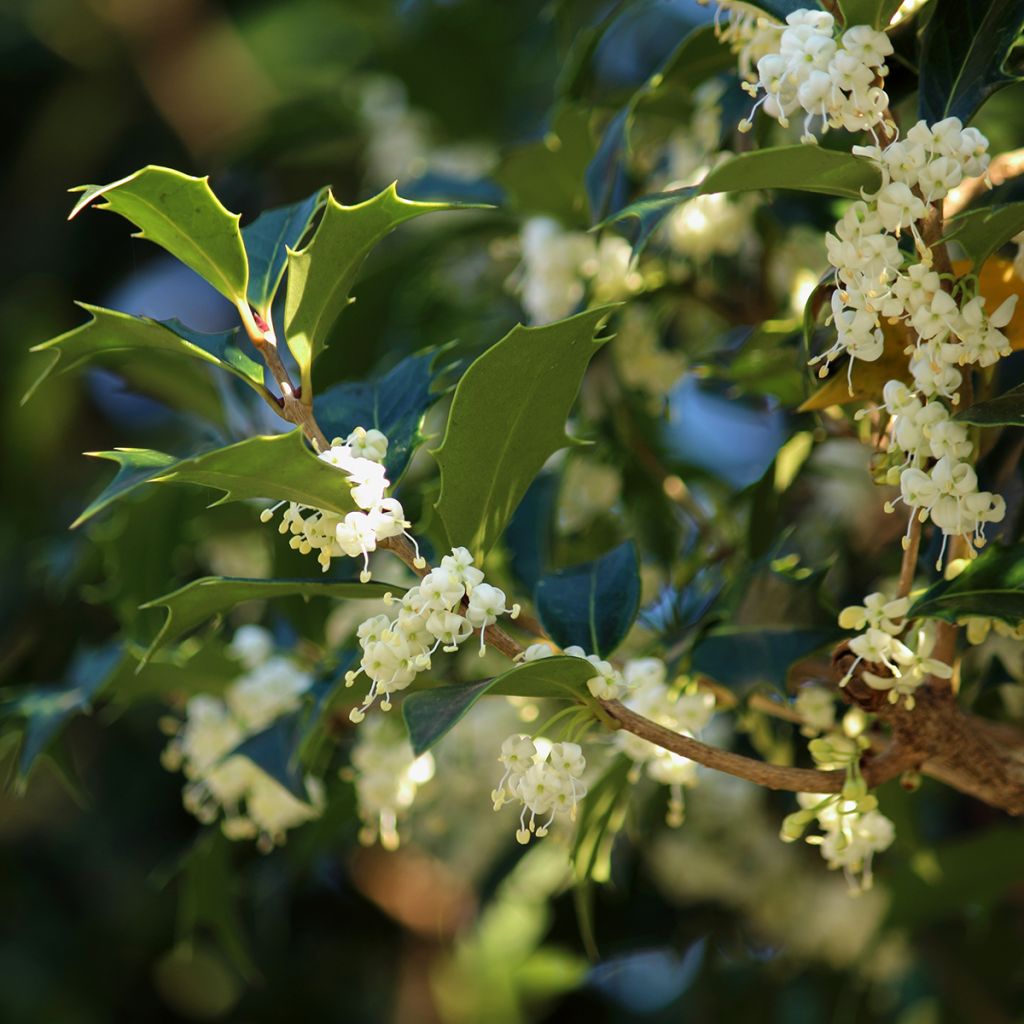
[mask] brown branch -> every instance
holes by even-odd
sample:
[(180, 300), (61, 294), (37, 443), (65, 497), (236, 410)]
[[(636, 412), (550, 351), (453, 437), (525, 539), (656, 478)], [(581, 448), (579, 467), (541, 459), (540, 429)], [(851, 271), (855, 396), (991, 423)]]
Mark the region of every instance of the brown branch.
[(944, 203), (944, 216), (948, 219), (963, 211), (989, 187), (988, 182), (993, 186), (998, 186), (1010, 179), (1024, 174), (1024, 148), (1000, 154), (992, 160), (985, 175), (966, 179), (948, 194)]
[(922, 525), (915, 510), (911, 510), (911, 522), (906, 546), (903, 552), (897, 592), (897, 598), (903, 598), (909, 594), (913, 584), (919, 553), (922, 530)]

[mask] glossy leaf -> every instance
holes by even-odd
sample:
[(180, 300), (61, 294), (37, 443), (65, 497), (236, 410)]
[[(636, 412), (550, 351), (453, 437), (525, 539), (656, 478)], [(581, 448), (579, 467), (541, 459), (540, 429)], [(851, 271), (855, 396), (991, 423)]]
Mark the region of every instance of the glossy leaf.
[(71, 190), (83, 193), (71, 213), (71, 218), (99, 198), (104, 202), (99, 208), (120, 214), (141, 229), (136, 236), (158, 244), (196, 272), (233, 303), (245, 298), (248, 281), (248, 265), (239, 225), (240, 215), (230, 213), (213, 193), (206, 177), (193, 177), (166, 167), (148, 166), (125, 178), (107, 185), (81, 186)]
[(131, 353), (136, 356), (158, 353), (189, 357), (207, 362), (235, 375), (259, 391), (263, 391), (263, 366), (239, 347), (239, 329), (211, 334), (195, 331), (176, 320), (160, 322), (82, 303), (78, 303), (91, 317), (86, 323), (44, 343), (34, 346), (30, 351), (44, 353), (48, 358), (47, 365), (22, 399), (26, 402), (53, 372), (66, 372), (84, 363), (117, 353)]
[(401, 704), (414, 753), (418, 755), (428, 750), (453, 728), (484, 695), (491, 694), (577, 700), (584, 703), (592, 701), (585, 682), (594, 676), (594, 668), (583, 659), (557, 656), (537, 661), (521, 663), (495, 678), (468, 685), (446, 686), (410, 693)]
[(1024, 201), (990, 206), (984, 206), (966, 211), (947, 221), (945, 240), (955, 242), (963, 248), (966, 257), (974, 267), (982, 267), (992, 254), (1024, 229)]
[(929, 21), (923, 33), (919, 65), (919, 116), (931, 124), (953, 115), (968, 123), (986, 99), (1001, 88), (1021, 78), (1007, 69), (1007, 61), (1024, 25), (1024, 0), (935, 0)]
[(300, 202), (268, 210), (242, 229), (242, 236), (250, 268), (247, 296), (250, 305), (269, 322), (271, 307), (285, 270), (288, 251), (299, 245), (318, 211), (326, 200), (327, 191), (324, 187)]
[(767, 627), (724, 627), (705, 634), (696, 644), (692, 653), (691, 671), (705, 675), (737, 692), (744, 692), (760, 684), (770, 684), (780, 689), (784, 688), (789, 668), (798, 660), (837, 640), (842, 635), (837, 632), (815, 629)]
[(327, 389), (315, 397), (314, 408), (318, 422), (328, 438), (345, 437), (357, 426), (380, 429), (389, 439), (386, 463), (389, 481), (395, 483), (403, 473), (414, 450), (422, 441), (421, 425), (426, 412), (440, 397), (440, 393), (432, 390), (440, 372), (435, 367), (439, 354), (437, 348), (407, 357), (382, 376), (365, 381), (343, 382)]
[(955, 579), (938, 581), (916, 599), (908, 614), (908, 618), (923, 617), (954, 621), (963, 616), (978, 616), (1001, 619), (1014, 625), (1024, 620), (1024, 543), (1008, 547), (991, 546), (976, 558)]
[(302, 250), (288, 252), (284, 324), (287, 343), (300, 368), (303, 394), (311, 394), (311, 366), (325, 346), (329, 334), (340, 313), (352, 301), (350, 292), (362, 263), (373, 247), (403, 222), (428, 213), (458, 209), (481, 208), (447, 203), (419, 203), (400, 198), (394, 185), (359, 205), (342, 206), (328, 193), (322, 218), (311, 240)]
[(645, 196), (619, 211), (604, 222), (606, 226), (634, 216), (639, 222), (639, 233), (634, 242), (634, 250), (639, 251), (668, 214), (680, 203), (696, 196), (720, 193), (737, 193), (766, 189), (806, 191), (845, 198), (859, 198), (862, 191), (874, 191), (880, 184), (879, 172), (870, 162), (847, 153), (825, 149), (819, 146), (793, 145), (752, 151), (734, 157), (713, 169), (699, 185)]
[(480, 556), (493, 546), (531, 482), (552, 453), (575, 442), (565, 433), (565, 425), (588, 363), (605, 339), (594, 337), (613, 307), (600, 307), (542, 327), (518, 326), (471, 364), (456, 388), (442, 445), (433, 452), (441, 470), (441, 492), (435, 507), (451, 544), (467, 546)]
[(574, 645), (582, 647), (586, 652), (608, 657), (629, 632), (638, 611), (640, 594), (639, 565), (635, 545), (628, 540), (597, 560), (544, 576), (538, 583), (534, 594), (537, 612), (545, 629), (552, 639), (563, 648)]
[(105, 459), (116, 463), (118, 467), (115, 477), (91, 503), (80, 514), (70, 527), (76, 528), (109, 506), (118, 499), (171, 468), (179, 461), (173, 456), (157, 451), (142, 449), (118, 449), (113, 451), (86, 453), (92, 457)]
[(247, 737), (237, 746), (225, 754), (221, 760), (225, 761), (236, 756), (245, 757), (278, 783), (296, 799), (308, 804), (310, 800), (305, 781), (305, 774), (299, 758), (299, 752), (304, 714), (302, 710), (278, 717), (267, 727)]
[(993, 399), (977, 403), (956, 414), (954, 418), (959, 421), (982, 426), (1024, 426), (1024, 385), (1019, 385)]
[(377, 582), (363, 584), (356, 582), (339, 582), (311, 579), (254, 579), (223, 577), (204, 577), (144, 604), (143, 608), (164, 608), (166, 612), (165, 622), (147, 652), (147, 659), (159, 649), (211, 618), (219, 615), (246, 601), (263, 600), (289, 596), (325, 597), (337, 600), (352, 599), (358, 600), (382, 597), (389, 592), (400, 596), (404, 591), (403, 587)]

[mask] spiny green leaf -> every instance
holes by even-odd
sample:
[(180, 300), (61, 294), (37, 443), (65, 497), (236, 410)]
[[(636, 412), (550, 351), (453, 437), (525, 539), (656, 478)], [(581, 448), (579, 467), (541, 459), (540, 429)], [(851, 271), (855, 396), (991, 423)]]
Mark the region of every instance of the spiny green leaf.
[(233, 303), (245, 298), (248, 279), (248, 265), (239, 225), (240, 215), (230, 213), (213, 193), (206, 177), (193, 177), (166, 167), (148, 166), (127, 177), (107, 185), (80, 186), (70, 191), (83, 193), (71, 213), (72, 218), (99, 197), (105, 201), (99, 209), (108, 209), (126, 218), (140, 229), (137, 235), (161, 246), (196, 272)]
[(986, 99), (1001, 88), (1020, 79), (1019, 75), (1006, 69), (1007, 61), (1019, 38), (1024, 20), (1024, 0), (935, 0), (930, 19), (923, 33), (919, 66), (919, 114), (930, 124), (954, 115), (965, 123), (969, 122)]
[(982, 426), (1024, 425), (1024, 385), (1019, 385), (993, 399), (976, 403), (956, 414), (954, 418), (959, 421)]
[(115, 477), (72, 523), (70, 528), (76, 528), (126, 494), (158, 476), (179, 461), (175, 457), (161, 452), (143, 449), (119, 449), (112, 451), (85, 453), (93, 457), (106, 459), (114, 462), (119, 466)]
[(225, 494), (216, 504), (252, 498), (262, 498), (291, 501), (343, 515), (356, 508), (345, 476), (336, 468), (317, 458), (305, 444), (301, 429), (286, 434), (254, 437), (230, 446), (206, 452), (181, 461), (154, 478), (154, 482), (190, 483), (222, 490)]
[(840, 6), (847, 27), (866, 25), (879, 30), (886, 29), (895, 13), (901, 5), (902, 0), (840, 0)]
[(949, 220), (946, 225), (945, 241), (953, 241), (960, 245), (976, 270), (980, 269), (991, 255), (1012, 238), (1024, 229), (1024, 201), (970, 209)]
[(565, 699), (588, 703), (593, 701), (585, 684), (594, 674), (594, 668), (583, 659), (558, 656), (520, 664), (492, 679), (469, 685), (445, 686), (411, 693), (401, 704), (414, 753), (418, 755), (428, 750), (453, 728), (485, 694)]
[(546, 631), (562, 648), (575, 645), (606, 658), (617, 647), (631, 627), (638, 609), (640, 596), (639, 567), (635, 545), (628, 540), (597, 560), (547, 575), (538, 582), (535, 592), (537, 612)]
[(991, 546), (975, 559), (954, 579), (938, 581), (916, 599), (908, 613), (908, 618), (923, 617), (955, 621), (960, 617), (975, 616), (1000, 619), (1015, 625), (1024, 620), (1024, 544), (1019, 543), (1008, 547)]
[(190, 697), (197, 694), (219, 695), (238, 678), (241, 668), (238, 660), (230, 656), (225, 646), (215, 643), (198, 644), (188, 641), (174, 648), (161, 650), (144, 662), (144, 651), (133, 646), (126, 652), (126, 656), (104, 688), (104, 697), (117, 705), (126, 706), (145, 699), (165, 700), (171, 695)]
[(165, 622), (146, 655), (146, 661), (159, 649), (204, 622), (244, 602), (290, 596), (315, 597), (328, 597), (336, 600), (351, 599), (359, 600), (380, 597), (389, 592), (400, 596), (405, 590), (399, 586), (381, 583), (336, 582), (311, 579), (279, 579), (269, 580), (223, 577), (204, 577), (144, 604), (143, 608), (166, 608)]
[(311, 395), (311, 366), (325, 345), (330, 331), (341, 312), (351, 300), (350, 292), (361, 265), (373, 247), (403, 222), (427, 213), (483, 207), (446, 203), (421, 203), (402, 199), (393, 184), (382, 193), (356, 206), (342, 206), (328, 193), (323, 216), (310, 242), (302, 250), (288, 252), (288, 275), (285, 305), (285, 335), (288, 345), (300, 368), (303, 395)]
[(138, 354), (157, 352), (190, 357), (204, 361), (234, 374), (259, 391), (264, 392), (262, 365), (247, 354), (238, 344), (240, 329), (211, 334), (196, 331), (176, 320), (160, 322), (82, 303), (77, 304), (91, 315), (86, 323), (44, 343), (34, 346), (30, 351), (44, 353), (50, 358), (42, 372), (26, 393), (22, 401), (27, 401), (44, 381), (60, 366), (60, 372), (66, 372), (88, 361), (100, 359), (112, 353), (132, 352)]
[(706, 633), (695, 646), (692, 655), (691, 666), (692, 672), (704, 674), (735, 691), (743, 692), (759, 684), (768, 683), (780, 689), (784, 688), (789, 668), (794, 662), (837, 640), (841, 634), (836, 631), (813, 629), (766, 627), (726, 627)]
[(435, 507), (451, 544), (468, 546), (478, 556), (491, 549), (538, 471), (552, 453), (574, 442), (565, 432), (565, 425), (589, 361), (604, 341), (594, 337), (614, 307), (605, 306), (541, 327), (530, 328), (519, 325), (471, 364), (457, 386), (442, 445), (433, 451), (441, 472), (441, 492)]
[(432, 389), (439, 372), (433, 367), (438, 359), (438, 348), (407, 357), (385, 375), (366, 381), (344, 382), (329, 388), (317, 395), (314, 401), (314, 410), (319, 424), (328, 438), (345, 437), (357, 426), (379, 429), (388, 437), (389, 443), (385, 464), (390, 482), (395, 483), (401, 477), (415, 448), (423, 440), (420, 430), (425, 412), (441, 397)]
[(634, 251), (642, 249), (655, 229), (676, 205), (696, 196), (720, 193), (736, 193), (766, 189), (806, 191), (845, 198), (859, 198), (862, 191), (872, 191), (878, 188), (881, 179), (877, 168), (868, 161), (844, 152), (827, 150), (819, 146), (794, 145), (758, 150), (735, 156), (712, 170), (699, 185), (646, 196), (627, 206), (606, 220), (602, 226), (614, 224), (633, 216), (641, 223), (639, 233), (634, 243)]
[(278, 717), (269, 726), (247, 737), (237, 746), (222, 756), (222, 763), (236, 756), (246, 757), (299, 801), (309, 804), (310, 800), (299, 755), (302, 727), (306, 714), (301, 710)]
[(271, 307), (285, 270), (288, 250), (298, 246), (318, 211), (326, 200), (328, 190), (324, 187), (300, 202), (268, 210), (242, 229), (242, 236), (248, 259), (250, 270), (247, 295), (250, 304), (269, 323)]

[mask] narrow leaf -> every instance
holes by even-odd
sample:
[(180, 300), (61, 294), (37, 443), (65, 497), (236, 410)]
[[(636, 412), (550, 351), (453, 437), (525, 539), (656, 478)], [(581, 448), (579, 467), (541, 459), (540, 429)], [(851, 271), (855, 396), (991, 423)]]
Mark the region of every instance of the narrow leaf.
[(1007, 70), (1007, 60), (1019, 37), (1024, 20), (1024, 0), (935, 0), (930, 19), (923, 33), (919, 63), (919, 114), (930, 124), (953, 115), (968, 123), (987, 98), (1002, 87), (1019, 80), (1021, 76)]
[(918, 597), (908, 613), (908, 618), (923, 617), (955, 621), (962, 616), (978, 616), (1001, 619), (1014, 625), (1024, 620), (1024, 544), (1019, 543), (1008, 547), (990, 547), (974, 560), (953, 580), (940, 580)]
[(954, 420), (982, 426), (1024, 425), (1024, 383), (991, 400), (976, 403), (955, 415)]
[(248, 265), (239, 225), (240, 215), (230, 213), (213, 193), (206, 177), (193, 177), (165, 167), (148, 166), (125, 178), (107, 185), (80, 186), (71, 190), (83, 193), (71, 213), (72, 218), (97, 199), (105, 201), (97, 208), (110, 210), (126, 218), (140, 229), (137, 235), (161, 246), (196, 272), (233, 303), (245, 298), (248, 278)]
[(242, 229), (242, 236), (249, 263), (250, 273), (247, 292), (248, 302), (269, 323), (271, 307), (285, 270), (288, 251), (299, 245), (318, 211), (326, 201), (327, 189), (321, 189), (300, 202), (268, 210)]
[(146, 655), (147, 659), (159, 649), (211, 618), (227, 611), (244, 602), (294, 596), (360, 600), (381, 597), (390, 592), (400, 596), (404, 591), (404, 587), (377, 582), (363, 584), (356, 582), (336, 582), (311, 579), (279, 579), (269, 580), (223, 577), (204, 577), (142, 605), (144, 609), (160, 607), (166, 610), (165, 622)]
[(478, 556), (492, 548), (531, 482), (551, 454), (574, 442), (565, 433), (565, 425), (588, 363), (604, 340), (593, 337), (614, 307), (605, 306), (543, 327), (529, 328), (519, 325), (472, 363), (457, 386), (442, 445), (433, 452), (441, 470), (441, 492), (435, 507), (451, 544), (468, 546)]
[(262, 366), (239, 346), (240, 329), (211, 334), (196, 331), (176, 320), (160, 322), (78, 302), (91, 316), (87, 323), (30, 349), (48, 355), (47, 365), (21, 401), (26, 402), (54, 371), (66, 372), (86, 362), (101, 361), (110, 354), (130, 352), (139, 355), (159, 352), (201, 360), (234, 374), (259, 391), (264, 391)]
[(410, 693), (401, 704), (414, 753), (418, 755), (428, 750), (453, 728), (484, 695), (493, 694), (576, 700), (586, 704), (592, 700), (585, 684), (594, 674), (594, 668), (585, 660), (569, 657), (553, 657), (520, 664), (492, 679), (469, 685), (446, 686)]
[(535, 592), (537, 612), (545, 629), (554, 641), (562, 647), (576, 645), (603, 658), (611, 654), (632, 626), (639, 606), (640, 592), (639, 566), (635, 545), (628, 540), (597, 560), (547, 575), (538, 582)]
[(301, 250), (289, 251), (287, 261), (288, 275), (285, 304), (285, 335), (288, 345), (300, 368), (302, 393), (311, 395), (311, 366), (325, 346), (330, 331), (341, 312), (351, 302), (350, 292), (361, 265), (373, 247), (403, 222), (428, 213), (458, 209), (483, 208), (449, 203), (420, 203), (402, 199), (393, 186), (363, 203), (353, 206), (342, 206), (328, 192), (323, 216), (310, 242)]

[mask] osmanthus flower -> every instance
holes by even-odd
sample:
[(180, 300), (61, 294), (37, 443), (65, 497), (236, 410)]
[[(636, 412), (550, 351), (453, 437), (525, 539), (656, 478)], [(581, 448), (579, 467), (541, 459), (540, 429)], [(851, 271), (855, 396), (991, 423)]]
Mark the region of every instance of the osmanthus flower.
[(949, 680), (954, 672), (950, 665), (931, 656), (935, 643), (935, 628), (929, 624), (916, 630), (914, 638), (915, 644), (910, 657), (901, 660), (898, 673), (886, 676), (864, 671), (861, 677), (871, 688), (888, 692), (888, 698), (891, 703), (897, 703), (902, 698), (906, 709), (911, 710), (915, 705), (914, 692), (930, 677)]
[(433, 777), (435, 765), (430, 752), (417, 756), (413, 752), (408, 739), (402, 730), (383, 717), (375, 717), (361, 729), (351, 755), (351, 769), (342, 769), (342, 777), (354, 783), (359, 817), (363, 823), (358, 839), (365, 845), (372, 845), (379, 837), (381, 845), (388, 850), (395, 850), (400, 845), (399, 822), (412, 806), (419, 788)]
[[(279, 532), (291, 535), (290, 546), (304, 555), (316, 551), (321, 570), (327, 572), (333, 558), (345, 556), (363, 559), (360, 581), (370, 581), (369, 556), (384, 539), (406, 535), (415, 547), (416, 541), (408, 532), (411, 525), (406, 519), (400, 501), (385, 496), (389, 483), (383, 463), (388, 447), (388, 438), (379, 430), (357, 427), (344, 439), (336, 438), (328, 449), (318, 455), (321, 460), (343, 472), (357, 509), (342, 516), (329, 511), (290, 502), (282, 515)], [(269, 522), (282, 503), (261, 512), (261, 522)], [(417, 548), (417, 562), (422, 564)]]
[(831, 730), (835, 725), (835, 697), (831, 691), (821, 686), (808, 685), (801, 687), (794, 703), (795, 708), (802, 721), (801, 734), (812, 737)]
[(498, 759), (505, 770), (500, 782), (491, 795), (496, 812), (508, 801), (520, 801), (522, 805), (516, 839), (526, 845), (535, 834), (539, 839), (546, 835), (559, 815), (575, 821), (578, 801), (587, 793), (581, 779), (586, 769), (586, 759), (579, 744), (567, 742), (553, 743), (543, 739), (536, 740), (521, 734), (512, 734), (502, 744)]
[(280, 716), (296, 710), (313, 677), (290, 658), (275, 655), (271, 634), (254, 625), (239, 628), (228, 649), (247, 669), (226, 689), (223, 698), (199, 694), (186, 703), (184, 720), (177, 726), (161, 760), (169, 770), (181, 770), (188, 780), (183, 791), (183, 805), (203, 823), (211, 823), (222, 813), (222, 830), (231, 839), (256, 839), (260, 849), (266, 851), (284, 842), (287, 831), (320, 815), (323, 807), (323, 791), (319, 780), (308, 774), (304, 780), (306, 799), (302, 800), (245, 755), (234, 753), (247, 738), (271, 726)]

